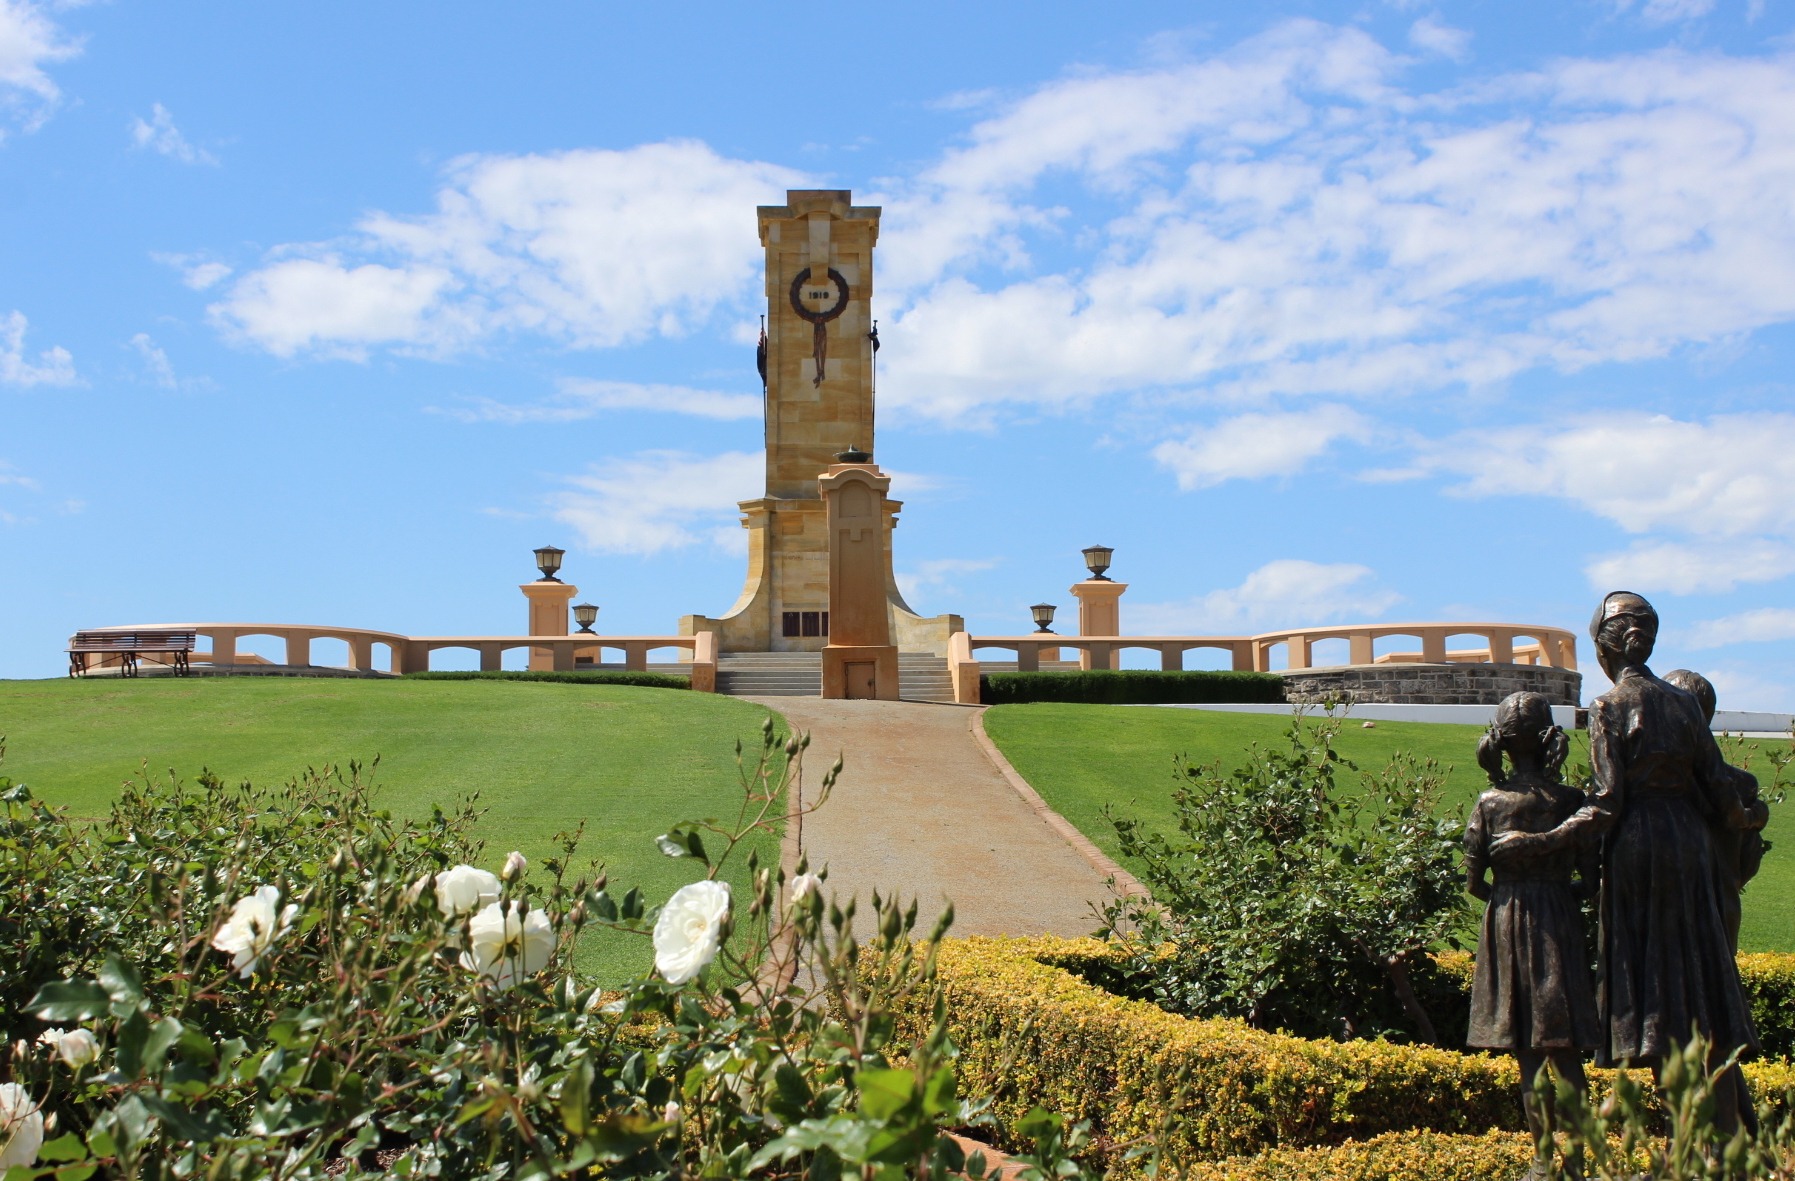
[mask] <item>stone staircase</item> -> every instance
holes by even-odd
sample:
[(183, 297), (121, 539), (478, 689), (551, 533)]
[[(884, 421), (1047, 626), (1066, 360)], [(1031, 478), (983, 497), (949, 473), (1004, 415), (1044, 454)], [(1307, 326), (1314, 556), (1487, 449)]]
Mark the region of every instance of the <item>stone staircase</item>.
[(821, 658), (818, 652), (768, 652), (764, 653), (722, 653), (718, 657), (717, 690), (719, 694), (743, 696), (796, 696), (821, 697)]
[(924, 702), (953, 703), (954, 697), (946, 659), (924, 653), (909, 653), (899, 652), (900, 697), (904, 700)]
[[(788, 696), (821, 697), (821, 655), (816, 652), (771, 652), (767, 653), (724, 653), (718, 658), (717, 693), (738, 696)], [(953, 703), (952, 687), (945, 659), (927, 653), (899, 653), (900, 698), (910, 701)]]

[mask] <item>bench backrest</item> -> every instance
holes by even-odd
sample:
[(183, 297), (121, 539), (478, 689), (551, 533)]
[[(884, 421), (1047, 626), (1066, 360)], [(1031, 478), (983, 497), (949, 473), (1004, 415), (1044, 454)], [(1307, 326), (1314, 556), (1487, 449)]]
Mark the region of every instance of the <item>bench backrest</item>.
[(192, 651), (198, 635), (193, 631), (171, 630), (148, 630), (130, 633), (114, 632), (78, 632), (71, 639), (68, 652)]

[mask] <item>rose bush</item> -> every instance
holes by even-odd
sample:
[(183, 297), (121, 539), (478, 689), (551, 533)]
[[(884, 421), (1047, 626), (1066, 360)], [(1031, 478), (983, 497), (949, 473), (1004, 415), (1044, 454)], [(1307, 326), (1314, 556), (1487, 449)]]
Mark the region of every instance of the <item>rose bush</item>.
[[(742, 810), (736, 821), (684, 823), (657, 839), (663, 852), (688, 860), (695, 878), (658, 909), (636, 891), (576, 874), (577, 831), (536, 868), (508, 858), (500, 874), (486, 869), (468, 805), (408, 823), (376, 809), (366, 775), (310, 774), (275, 790), (200, 782), (129, 785), (105, 820), (75, 823), (0, 779), (0, 1024), (13, 1051), (2, 1067), (6, 1178), (308, 1178), (343, 1176), (519, 1179), (556, 1176), (930, 1179), (985, 1173), (943, 1130), (985, 1120), (983, 1101), (959, 1096), (942, 1023), (917, 1040), (894, 1041), (893, 1008), (932, 994), (935, 933), (914, 938), (915, 908), (873, 898), (873, 932), (856, 931), (854, 901), (835, 903), (801, 863), (802, 890), (748, 853), (749, 888), (733, 899), (717, 874), (745, 841), (781, 825), (806, 743), (767, 724), (758, 752), (740, 755)], [(572, 972), (570, 950), (579, 936), (653, 941), (658, 970), (637, 980), (592, 981)], [(1041, 1115), (1035, 1169), (1042, 1177), (1077, 1175), (1066, 1156), (1078, 1133)], [(802, 798), (826, 800), (834, 771)]]

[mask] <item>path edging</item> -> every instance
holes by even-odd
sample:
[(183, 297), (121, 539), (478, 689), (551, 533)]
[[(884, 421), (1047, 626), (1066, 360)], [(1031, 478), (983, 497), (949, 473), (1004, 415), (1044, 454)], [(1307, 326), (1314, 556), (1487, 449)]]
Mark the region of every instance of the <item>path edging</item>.
[(1150, 897), (1150, 892), (1128, 871), (1108, 856), (1084, 834), (1048, 804), (1015, 769), (987, 735), (982, 720), (988, 705), (974, 708), (969, 720), (969, 729), (977, 744), (987, 759), (1022, 800), (1038, 817), (1057, 833), (1100, 874), (1112, 880), (1118, 893), (1124, 896)]

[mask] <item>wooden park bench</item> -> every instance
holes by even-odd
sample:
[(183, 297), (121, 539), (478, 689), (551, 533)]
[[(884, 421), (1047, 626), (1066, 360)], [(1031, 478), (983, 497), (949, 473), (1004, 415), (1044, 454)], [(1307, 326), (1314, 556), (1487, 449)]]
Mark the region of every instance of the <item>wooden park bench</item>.
[(78, 632), (71, 638), (68, 652), (70, 659), (70, 677), (86, 674), (89, 655), (116, 656), (120, 658), (121, 676), (132, 677), (138, 675), (138, 656), (148, 653), (173, 655), (172, 665), (175, 675), (185, 675), (189, 670), (188, 655), (194, 650), (197, 634), (190, 630), (146, 630), (134, 632)]

